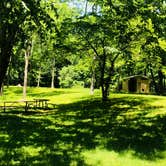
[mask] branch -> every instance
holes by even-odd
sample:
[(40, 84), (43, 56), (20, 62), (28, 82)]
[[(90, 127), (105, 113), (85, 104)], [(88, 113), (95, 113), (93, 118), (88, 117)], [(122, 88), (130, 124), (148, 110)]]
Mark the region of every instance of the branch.
[(88, 43), (97, 56), (99, 57), (99, 55), (96, 49), (91, 43), (86, 36), (85, 36), (81, 33), (82, 36)]

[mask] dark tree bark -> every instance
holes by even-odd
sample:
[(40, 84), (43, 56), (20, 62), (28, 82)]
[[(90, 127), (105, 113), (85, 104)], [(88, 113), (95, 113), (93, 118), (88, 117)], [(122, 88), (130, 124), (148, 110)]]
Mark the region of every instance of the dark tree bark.
[(158, 93), (158, 89), (157, 84), (155, 80), (155, 79), (152, 68), (150, 66), (150, 71), (152, 79), (152, 82), (154, 86), (155, 92)]
[(2, 85), (6, 74), (10, 59), (11, 53), (11, 49), (9, 48), (7, 49), (3, 49), (1, 50), (0, 59), (0, 90), (2, 87)]
[(16, 35), (17, 31), (17, 26), (15, 25), (6, 24), (2, 26), (1, 25), (0, 34), (0, 88), (1, 90), (2, 86), (7, 70), (7, 69), (9, 65), (10, 59), (12, 55), (12, 51), (15, 40)]
[(163, 94), (164, 92), (164, 82), (163, 84), (164, 80), (163, 82), (164, 78), (164, 76), (161, 70), (159, 70), (158, 73), (158, 92), (159, 94)]

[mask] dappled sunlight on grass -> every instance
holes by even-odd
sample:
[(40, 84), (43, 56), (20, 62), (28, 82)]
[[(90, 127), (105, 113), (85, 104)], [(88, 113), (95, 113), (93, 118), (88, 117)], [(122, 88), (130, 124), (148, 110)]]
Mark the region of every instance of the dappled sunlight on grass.
[[(29, 98), (38, 98), (38, 96), (49, 99), (56, 104), (56, 107), (49, 110), (32, 110), (28, 113), (23, 113), (25, 112), (17, 109), (14, 113), (12, 109), (6, 113), (0, 112), (0, 165), (6, 166), (9, 165), (25, 165), (23, 166), (35, 165), (46, 166), (44, 165), (73, 166), (119, 166), (123, 165), (130, 166), (166, 166), (166, 114), (164, 110), (166, 110), (166, 97), (146, 95), (116, 94), (111, 94), (109, 101), (102, 103), (98, 90), (93, 97), (89, 95), (89, 89), (61, 89), (33, 88), (28, 90)], [(6, 99), (12, 98), (14, 93), (17, 89), (11, 87), (8, 92), (6, 88)], [(17, 94), (17, 96), (21, 96), (21, 94)]]
[[(90, 93), (89, 89), (82, 88), (78, 89), (60, 89), (42, 88), (28, 87), (27, 90), (27, 99), (41, 98), (45, 98), (50, 100), (50, 102), (58, 104), (65, 104), (72, 103), (72, 102), (84, 99), (89, 99), (90, 95)], [(3, 96), (0, 97), (0, 100), (20, 100), (23, 98), (22, 91), (23, 91), (22, 87), (14, 87), (10, 86), (9, 88), (5, 87), (4, 91)], [(94, 94), (100, 96), (99, 90), (96, 90)], [(92, 96), (91, 96), (92, 98), (94, 97)]]
[(129, 150), (122, 153), (118, 153), (113, 151), (109, 151), (104, 149), (97, 149), (93, 150), (81, 152), (84, 157), (85, 162), (87, 165), (100, 166), (135, 166), (165, 166), (165, 162), (162, 162), (165, 160), (158, 160), (158, 162), (144, 160), (140, 160), (136, 158), (133, 156), (134, 152)]

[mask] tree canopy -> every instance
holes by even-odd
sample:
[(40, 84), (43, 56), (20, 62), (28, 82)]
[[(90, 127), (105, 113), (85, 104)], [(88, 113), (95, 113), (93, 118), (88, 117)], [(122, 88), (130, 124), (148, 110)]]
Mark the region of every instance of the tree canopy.
[(69, 1), (53, 0), (49, 1), (43, 0), (19, 0), (11, 1), (5, 0), (0, 3), (0, 14), (1, 18), (0, 23), (0, 88), (5, 80), (5, 75), (11, 76), (7, 80), (11, 85), (22, 80), (23, 65), (22, 54), (22, 50), (25, 49), (27, 40), (32, 40), (33, 44), (32, 55), (30, 58), (29, 79), (29, 84), (34, 86), (38, 85), (57, 87), (70, 87), (78, 84), (87, 87), (93, 86), (97, 88), (101, 87), (103, 100), (107, 100), (111, 88), (118, 85), (119, 80), (124, 77), (139, 74), (148, 76), (152, 81), (151, 89), (161, 95), (166, 89), (165, 82), (166, 66), (166, 5), (165, 1), (161, 0), (146, 1), (142, 0), (133, 0), (129, 1), (125, 0), (89, 0)]

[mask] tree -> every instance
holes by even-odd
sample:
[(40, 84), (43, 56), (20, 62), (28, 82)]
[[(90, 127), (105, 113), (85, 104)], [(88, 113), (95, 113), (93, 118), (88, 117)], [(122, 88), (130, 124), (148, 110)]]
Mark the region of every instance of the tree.
[[(123, 52), (129, 47), (131, 39), (132, 34), (129, 30), (128, 32), (128, 27), (129, 15), (125, 15), (126, 10), (125, 7), (120, 4), (116, 4), (115, 8), (115, 4), (111, 4), (107, 5), (108, 4), (104, 2), (99, 4), (99, 8), (101, 8), (101, 10), (100, 11), (94, 10), (88, 15), (79, 18), (76, 23), (77, 25), (77, 30), (79, 35), (80, 33), (81, 40), (84, 40), (89, 47), (91, 49), (92, 49), (95, 55), (98, 62), (100, 73), (100, 84), (102, 91), (102, 97), (103, 101), (107, 100), (109, 94), (109, 90), (112, 79), (115, 73), (115, 63), (122, 53)], [(98, 4), (93, 4), (95, 5), (93, 6), (98, 5)]]
[(32, 50), (32, 41), (28, 41), (26, 42), (25, 57), (25, 64), (24, 73), (24, 77), (23, 92), (23, 99), (26, 99), (26, 92), (27, 86), (28, 76), (28, 72), (29, 58), (31, 54)]
[[(135, 68), (134, 66), (137, 62), (136, 60), (134, 61), (132, 57), (140, 56), (133, 53), (134, 47), (133, 45), (138, 45), (139, 54), (142, 46), (147, 44), (149, 40), (157, 38), (157, 42), (160, 36), (165, 33), (163, 21), (165, 17), (165, 8), (162, 1), (124, 1), (107, 1), (109, 0), (101, 1), (95, 1), (91, 0), (92, 5), (94, 8), (84, 15), (80, 16), (76, 23), (77, 27), (78, 34), (80, 34), (80, 39), (85, 41), (89, 48), (93, 50), (98, 62), (100, 73), (100, 84), (102, 91), (103, 100), (107, 100), (109, 93), (109, 89), (110, 85), (113, 81), (113, 77), (116, 72), (116, 63), (119, 58), (127, 60), (128, 59), (129, 64), (133, 63), (133, 69)], [(139, 24), (135, 23), (134, 19), (141, 20)], [(153, 51), (155, 59), (160, 56), (156, 55), (156, 51)], [(140, 72), (136, 71), (130, 70), (130, 74)], [(155, 47), (149, 50), (159, 50)], [(159, 35), (155, 36), (155, 31)], [(142, 54), (145, 54), (146, 51), (144, 50)], [(162, 75), (160, 71), (159, 73), (160, 77)]]
[(43, 26), (45, 22), (47, 24), (43, 27), (47, 29), (50, 25), (52, 20), (46, 12), (44, 12), (44, 6), (41, 7), (42, 1), (34, 0), (18, 0), (14, 1), (2, 0), (4, 1), (0, 1), (0, 17), (1, 15), (0, 24), (0, 90), (6, 74), (10, 59), (13, 53), (13, 49), (14, 45), (24, 37), (24, 23), (28, 20), (34, 20), (33, 25), (31, 21), (28, 28), (33, 29), (37, 27), (37, 26), (41, 29)]

